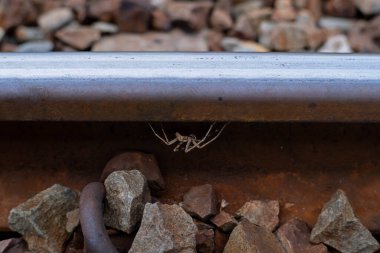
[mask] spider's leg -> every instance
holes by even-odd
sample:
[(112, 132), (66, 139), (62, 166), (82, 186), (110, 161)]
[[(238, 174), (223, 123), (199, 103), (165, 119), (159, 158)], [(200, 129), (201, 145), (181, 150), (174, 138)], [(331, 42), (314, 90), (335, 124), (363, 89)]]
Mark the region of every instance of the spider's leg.
[(194, 140), (195, 139), (188, 139), (187, 144), (186, 142), (185, 153), (187, 153), (193, 149), (194, 147), (193, 145), (192, 147), (189, 145), (193, 144)]
[(193, 146), (190, 146), (190, 143), (188, 144), (185, 150), (186, 153), (190, 152), (192, 150), (197, 147), (199, 148), (199, 141), (198, 143), (196, 139), (193, 139), (189, 141), (191, 141), (191, 144), (193, 144)]
[(199, 145), (206, 140), (209, 135), (210, 135), (211, 131), (216, 123), (215, 121), (214, 123), (211, 124), (213, 125), (211, 125), (203, 138), (199, 140), (195, 137), (194, 138), (193, 142), (194, 146), (198, 147), (199, 149)]
[(200, 149), (204, 148), (206, 146), (217, 139), (221, 134), (225, 128), (228, 124), (229, 123), (225, 123), (216, 136), (211, 139), (210, 140), (203, 144), (202, 143), (203, 139), (197, 143), (197, 147)]
[(162, 132), (166, 141), (169, 142), (168, 138), (164, 129), (162, 123), (160, 123), (161, 129)]
[(163, 142), (167, 145), (169, 146), (173, 144), (177, 141), (177, 138), (174, 139), (170, 141), (167, 138), (165, 134), (166, 139), (162, 138), (154, 129), (152, 125), (149, 123), (148, 123), (151, 129), (155, 135), (157, 137)]

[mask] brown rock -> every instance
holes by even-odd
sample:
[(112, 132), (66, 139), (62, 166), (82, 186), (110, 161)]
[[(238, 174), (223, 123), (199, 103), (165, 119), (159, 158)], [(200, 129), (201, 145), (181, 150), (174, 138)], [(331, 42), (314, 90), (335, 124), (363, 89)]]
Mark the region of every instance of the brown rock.
[(279, 222), (279, 202), (274, 200), (270, 201), (263, 201), (257, 200), (255, 201), (250, 201), (244, 204), (242, 208), (239, 209), (236, 213), (237, 218), (239, 219), (243, 218), (246, 219), (252, 223), (265, 228), (272, 231), (276, 228)]
[(164, 11), (157, 9), (152, 12), (152, 25), (155, 30), (165, 31), (170, 30), (171, 26), (171, 21), (170, 19)]
[(141, 172), (137, 170), (124, 170), (122, 171), (115, 171), (108, 176), (104, 183), (106, 191), (106, 198), (104, 216), (105, 225), (130, 234), (134, 232), (141, 220), (145, 204), (151, 200), (150, 192), (145, 178)]
[(186, 28), (193, 30), (200, 30), (206, 27), (207, 22), (207, 18), (212, 6), (213, 5), (211, 1), (204, 1), (186, 2), (174, 1), (169, 3), (167, 7), (167, 11), (168, 15), (172, 22), (185, 25)]
[(222, 253), (227, 243), (229, 238), (229, 234), (227, 234), (217, 229), (213, 232), (215, 233), (214, 245), (215, 249), (215, 253)]
[(89, 11), (88, 15), (91, 17), (95, 18), (102, 21), (108, 22), (113, 20), (120, 6), (121, 2), (121, 0), (93, 0), (89, 6)]
[(318, 220), (311, 233), (310, 240), (315, 243), (323, 243), (332, 247), (343, 253), (355, 252), (372, 253), (380, 249), (380, 245), (367, 229), (363, 225), (355, 215), (346, 195), (342, 190), (338, 190), (324, 206), (318, 219)]
[(374, 41), (373, 36), (377, 33), (371, 29), (369, 24), (367, 22), (363, 21), (358, 21), (352, 28), (349, 32), (348, 37), (349, 42), (352, 49), (357, 52), (368, 53), (376, 53), (380, 52), (380, 48)]
[(100, 39), (101, 35), (100, 31), (97, 29), (92, 27), (80, 26), (69, 26), (60, 30), (56, 33), (56, 37), (63, 42), (74, 48), (78, 49), (79, 50), (83, 50), (87, 49), (95, 42)]
[(225, 31), (231, 29), (233, 26), (233, 22), (230, 12), (231, 14), (231, 5), (230, 0), (219, 0), (216, 4), (211, 14), (210, 21), (211, 25), (215, 30), (220, 31)]
[(312, 14), (317, 21), (321, 16), (322, 12), (322, 5), (321, 0), (308, 0), (308, 4), (307, 7), (308, 9)]
[(197, 225), (198, 230), (196, 236), (196, 249), (198, 253), (213, 253), (214, 251), (214, 240), (215, 236), (213, 228), (209, 225), (202, 222), (196, 221), (193, 222)]
[(24, 25), (29, 24), (35, 22), (37, 16), (37, 12), (33, 5), (32, 0), (2, 0), (0, 3), (0, 27), (3, 27), (6, 31), (10, 28), (15, 27), (19, 25)]
[(238, 17), (238, 18), (233, 29), (233, 35), (245, 39), (253, 39), (257, 38), (258, 31), (257, 31), (256, 27), (254, 27), (252, 26), (250, 21), (246, 15), (244, 14), (243, 14)]
[(15, 30), (15, 34), (17, 41), (22, 42), (36, 40), (42, 40), (45, 38), (45, 34), (44, 33), (40, 28), (36, 27), (30, 27), (20, 26)]
[(271, 34), (271, 39), (273, 48), (278, 51), (295, 51), (304, 49), (308, 45), (308, 41), (307, 36), (303, 29), (299, 24), (291, 23), (280, 23), (274, 27)]
[(153, 192), (163, 190), (165, 187), (165, 183), (163, 178), (155, 156), (151, 154), (147, 154), (140, 152), (125, 152), (115, 156), (106, 164), (101, 176), (101, 181), (104, 181), (112, 172), (122, 170), (139, 170), (143, 174), (147, 181), (150, 188)]
[(232, 232), (223, 253), (237, 253), (235, 252), (244, 253), (285, 253), (285, 252), (277, 238), (270, 231), (263, 227), (258, 226), (244, 219), (238, 224)]
[(324, 7), (326, 15), (334, 16), (350, 18), (354, 18), (356, 14), (356, 10), (355, 5), (352, 0), (329, 0), (325, 3)]
[(223, 49), (221, 46), (221, 42), (223, 38), (224, 35), (222, 33), (214, 31), (215, 30), (209, 30), (207, 34), (208, 48), (209, 46), (210, 51), (222, 51)]
[(234, 217), (228, 213), (222, 210), (216, 216), (211, 219), (211, 222), (224, 232), (229, 233), (236, 227), (237, 223), (238, 223)]
[(68, 233), (72, 233), (79, 225), (80, 220), (79, 219), (79, 208), (78, 208), (71, 211), (66, 214), (67, 221), (66, 226), (66, 230)]
[(84, 245), (84, 241), (83, 234), (79, 226), (74, 232), (72, 236), (68, 242), (65, 251), (65, 253), (83, 253)]
[(136, 235), (135, 239), (129, 252), (132, 253), (161, 252), (196, 253), (196, 238), (197, 228), (192, 219), (179, 205), (169, 205), (157, 203), (153, 204), (147, 203), (145, 207), (141, 225)]
[(28, 245), (30, 251), (42, 253), (46, 252), (53, 253), (61, 253), (64, 249), (64, 244), (71, 234), (66, 231), (66, 226), (67, 220), (66, 216), (67, 212), (71, 211), (78, 208), (79, 199), (77, 194), (70, 189), (57, 184), (39, 193), (32, 198), (16, 207), (11, 210), (9, 216), (8, 221), (10, 229), (19, 233), (22, 234)]
[(82, 22), (86, 19), (87, 15), (87, 8), (86, 4), (87, 0), (67, 0), (66, 5), (66, 6), (71, 8), (72, 9), (73, 9), (76, 14), (76, 19), (81, 22)]
[(287, 253), (328, 253), (327, 247), (322, 244), (313, 244), (309, 242), (311, 230), (306, 223), (300, 220), (296, 219), (292, 219), (285, 224), (280, 227), (276, 232), (276, 234), (282, 245), (285, 249)]
[(193, 187), (184, 195), (183, 200), (183, 206), (184, 210), (190, 214), (191, 216), (196, 217), (204, 221), (206, 221), (212, 216), (218, 213), (218, 202), (216, 194), (211, 184), (206, 184), (201, 186)]
[(70, 8), (61, 8), (57, 9), (54, 9), (50, 11), (45, 13), (38, 18), (38, 24), (43, 31), (47, 32), (52, 32), (57, 30), (66, 25), (70, 22), (74, 20), (74, 16), (73, 13)]
[(27, 246), (24, 240), (20, 238), (11, 238), (13, 239), (9, 239), (1, 241), (0, 242), (0, 253), (26, 253), (27, 251)]
[(293, 5), (292, 0), (276, 0), (275, 3), (275, 9), (272, 15), (272, 19), (278, 21), (292, 21), (295, 19), (296, 15), (295, 9), (294, 9)]
[(116, 17), (116, 21), (118, 25), (121, 32), (125, 32), (142, 33), (148, 30), (151, 8), (149, 0), (121, 0), (121, 4), (117, 12)]

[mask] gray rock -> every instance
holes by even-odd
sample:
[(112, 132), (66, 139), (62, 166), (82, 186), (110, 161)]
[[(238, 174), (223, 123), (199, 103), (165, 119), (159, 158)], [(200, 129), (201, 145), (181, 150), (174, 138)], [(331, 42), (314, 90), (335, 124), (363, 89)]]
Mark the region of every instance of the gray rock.
[(318, 22), (320, 27), (323, 28), (331, 30), (335, 30), (335, 29), (339, 30), (343, 32), (346, 32), (350, 30), (354, 24), (354, 21), (350, 19), (334, 17), (321, 17)]
[(378, 0), (354, 0), (355, 5), (359, 8), (361, 12), (367, 15), (378, 14), (380, 14), (380, 1)]
[(53, 9), (45, 13), (38, 18), (38, 24), (41, 29), (47, 32), (51, 32), (55, 31), (74, 20), (74, 15), (71, 9), (69, 8), (56, 8), (58, 9)]
[(151, 200), (150, 192), (145, 177), (137, 170), (132, 170), (128, 171), (115, 171), (108, 176), (104, 183), (106, 190), (106, 200), (104, 217), (105, 223), (108, 226), (125, 232), (129, 234), (134, 231), (141, 220), (145, 204)]
[(79, 200), (78, 195), (69, 188), (57, 184), (39, 193), (30, 199), (11, 210), (8, 218), (9, 228), (23, 235), (23, 237), (28, 245), (30, 251), (41, 253), (61, 253), (64, 249), (65, 242), (71, 234), (66, 231), (66, 224), (67, 222), (66, 213), (75, 209), (78, 208)]
[(367, 229), (363, 225), (355, 215), (346, 195), (342, 190), (338, 190), (324, 206), (316, 224), (312, 230), (310, 240), (315, 243), (323, 243), (332, 247), (343, 253), (372, 253), (380, 249), (380, 245)]
[(101, 33), (98, 29), (91, 27), (86, 26), (82, 26), (70, 25), (60, 30), (56, 33), (56, 37), (63, 42), (76, 49), (80, 50), (84, 50), (90, 47), (94, 42), (98, 41), (101, 37)]
[(104, 181), (112, 172), (120, 170), (139, 170), (145, 177), (152, 192), (160, 191), (165, 188), (165, 183), (156, 159), (154, 155), (150, 154), (146, 154), (141, 152), (125, 152), (115, 156), (106, 164), (101, 176), (101, 181)]
[(28, 41), (42, 40), (45, 38), (45, 34), (44, 33), (41, 29), (37, 27), (32, 27), (20, 26), (16, 28), (15, 35), (18, 41), (23, 41), (21, 42)]
[(264, 201), (257, 200), (253, 201), (246, 202), (236, 213), (236, 217), (239, 219), (244, 218), (252, 223), (265, 228), (272, 231), (276, 228), (279, 222), (279, 202), (274, 200), (268, 201)]
[(98, 30), (103, 34), (113, 34), (118, 32), (118, 27), (115, 25), (111, 23), (99, 21), (93, 24), (92, 27)]
[(42, 40), (44, 41), (33, 41), (24, 43), (17, 47), (15, 51), (17, 52), (24, 53), (28, 53), (41, 52), (41, 53), (45, 52), (49, 52), (53, 50), (54, 49), (54, 45), (51, 41), (47, 40)]
[(261, 227), (249, 222), (248, 220), (242, 220), (232, 232), (226, 245), (223, 252), (226, 253), (282, 253), (286, 253), (277, 238), (270, 231), (265, 228)]
[(313, 244), (309, 242), (311, 230), (306, 223), (300, 220), (296, 219), (292, 219), (280, 227), (276, 232), (277, 236), (287, 253), (328, 253), (327, 247), (322, 244)]
[(206, 222), (211, 216), (218, 214), (218, 202), (216, 194), (211, 184), (206, 184), (201, 186), (193, 187), (184, 195), (183, 200), (183, 206), (184, 210), (190, 214), (191, 216), (196, 217)]
[(337, 35), (336, 35), (329, 38), (327, 40), (324, 44), (318, 51), (318, 52), (323, 53), (352, 53), (353, 51), (350, 46), (348, 39), (345, 35), (341, 34)]
[(179, 205), (169, 205), (158, 203), (153, 204), (147, 203), (145, 207), (141, 225), (130, 250), (129, 253), (196, 253), (196, 238), (197, 228), (192, 219)]

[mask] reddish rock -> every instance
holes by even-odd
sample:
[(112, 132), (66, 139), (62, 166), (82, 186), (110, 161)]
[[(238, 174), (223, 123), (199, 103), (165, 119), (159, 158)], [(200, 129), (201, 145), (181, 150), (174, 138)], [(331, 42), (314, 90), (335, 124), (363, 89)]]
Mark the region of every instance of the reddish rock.
[(223, 38), (223, 34), (219, 32), (213, 31), (215, 30), (210, 30), (209, 32), (208, 30), (207, 36), (208, 46), (210, 51), (222, 51), (223, 49), (221, 46), (221, 42)]
[(213, 229), (210, 225), (194, 220), (194, 222), (197, 226), (198, 230), (196, 236), (196, 248), (197, 252), (202, 253), (213, 253), (214, 251), (214, 242), (215, 234)]
[(165, 31), (170, 30), (171, 26), (171, 21), (169, 17), (168, 17), (166, 13), (158, 9), (157, 9), (152, 12), (152, 27), (156, 30)]
[(115, 156), (106, 164), (101, 176), (101, 181), (104, 181), (112, 172), (122, 170), (139, 170), (143, 174), (147, 181), (150, 189), (154, 193), (157, 191), (163, 190), (165, 187), (165, 183), (156, 159), (154, 155), (142, 153), (143, 152), (126, 152)]
[(188, 2), (174, 1), (169, 3), (167, 7), (167, 11), (168, 15), (172, 22), (185, 25), (187, 29), (188, 28), (194, 30), (200, 30), (205, 27), (206, 27), (207, 23), (207, 18), (213, 4), (211, 1), (202, 1)]
[(356, 14), (356, 8), (354, 3), (350, 0), (329, 0), (325, 3), (324, 7), (326, 15), (334, 16), (350, 18), (354, 18)]
[(276, 234), (286, 251), (288, 253), (328, 253), (327, 247), (322, 244), (314, 244), (310, 243), (310, 236), (311, 230), (306, 223), (300, 220), (296, 219), (292, 219), (285, 224), (280, 227), (276, 232)]
[(253, 39), (257, 38), (257, 33), (258, 33), (257, 29), (253, 26), (248, 18), (245, 14), (243, 14), (238, 17), (238, 18), (233, 29), (233, 35), (245, 39)]
[(99, 30), (95, 28), (91, 27), (83, 26), (69, 26), (60, 30), (56, 33), (56, 37), (63, 42), (74, 48), (78, 49), (79, 50), (84, 50), (90, 48), (93, 43), (94, 43), (101, 38), (101, 34)]
[(233, 26), (233, 21), (231, 15), (231, 5), (230, 0), (219, 0), (216, 4), (211, 14), (210, 21), (211, 25), (215, 30), (220, 31), (225, 31), (231, 29)]
[(308, 4), (307, 7), (308, 9), (312, 14), (316, 20), (320, 18), (322, 13), (322, 4), (321, 0), (308, 0)]
[(279, 202), (274, 200), (268, 201), (264, 201), (257, 200), (253, 201), (250, 201), (246, 203), (236, 212), (236, 216), (239, 220), (243, 218), (246, 219), (252, 223), (265, 228), (272, 231), (276, 228), (279, 222)]
[(272, 19), (278, 21), (291, 21), (295, 19), (296, 15), (295, 9), (294, 9), (293, 5), (292, 0), (276, 0), (275, 3), (275, 8), (272, 15)]
[(214, 231), (215, 235), (214, 243), (215, 247), (215, 253), (222, 253), (224, 249), (226, 244), (227, 244), (229, 238), (229, 234), (223, 232), (217, 229)]
[(27, 253), (27, 246), (24, 240), (20, 238), (11, 238), (13, 239), (9, 239), (1, 241), (0, 242), (0, 253)]
[(216, 216), (211, 219), (211, 222), (224, 232), (229, 233), (234, 229), (237, 224), (237, 222), (235, 218), (231, 215), (228, 213), (222, 210)]
[(125, 32), (142, 33), (148, 31), (151, 10), (150, 1), (148, 0), (121, 0), (121, 4), (116, 13), (116, 21), (118, 25), (121, 32)]
[(283, 248), (278, 239), (270, 231), (263, 227), (258, 226), (244, 219), (235, 228), (232, 232), (226, 245), (223, 253), (270, 253), (286, 253)]
[(120, 6), (121, 2), (121, 0), (93, 0), (89, 6), (89, 16), (95, 18), (99, 20), (108, 22), (114, 19), (116, 13)]
[(23, 24), (23, 25), (32, 23), (36, 21), (37, 16), (37, 12), (33, 5), (32, 0), (2, 0), (0, 3), (0, 27), (2, 27), (6, 30), (13, 27)]
[(183, 206), (184, 210), (190, 214), (191, 216), (196, 217), (204, 221), (206, 221), (214, 215), (218, 213), (218, 202), (216, 194), (211, 184), (206, 184), (201, 186), (193, 187), (184, 195), (183, 200)]
[(66, 6), (71, 7), (69, 8), (73, 9), (76, 14), (76, 16), (77, 20), (81, 22), (84, 21), (87, 16), (87, 9), (86, 2), (88, 0), (67, 0)]
[(283, 22), (285, 23), (280, 23), (274, 27), (271, 33), (271, 42), (274, 49), (278, 51), (297, 51), (304, 49), (308, 45), (308, 41), (307, 36), (303, 29), (299, 24), (291, 23), (287, 23)]

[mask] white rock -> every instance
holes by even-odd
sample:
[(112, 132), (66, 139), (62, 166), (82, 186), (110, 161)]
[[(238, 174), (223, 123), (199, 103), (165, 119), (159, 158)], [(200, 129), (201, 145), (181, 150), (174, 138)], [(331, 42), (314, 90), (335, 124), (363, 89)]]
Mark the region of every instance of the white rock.
[(340, 35), (336, 35), (329, 38), (327, 40), (323, 46), (318, 50), (321, 53), (352, 53), (353, 51), (350, 46), (348, 39), (345, 35), (341, 34)]
[(92, 26), (94, 28), (98, 30), (103, 34), (113, 34), (118, 32), (118, 27), (115, 25), (114, 24), (100, 21), (99, 22), (95, 22)]
[(374, 14), (380, 14), (380, 1), (378, 0), (354, 0), (355, 4), (360, 10), (362, 12), (365, 14), (369, 15)]
[(38, 24), (44, 31), (49, 32), (55, 31), (74, 20), (74, 15), (71, 9), (69, 8), (58, 8), (47, 12), (40, 16), (38, 20)]

